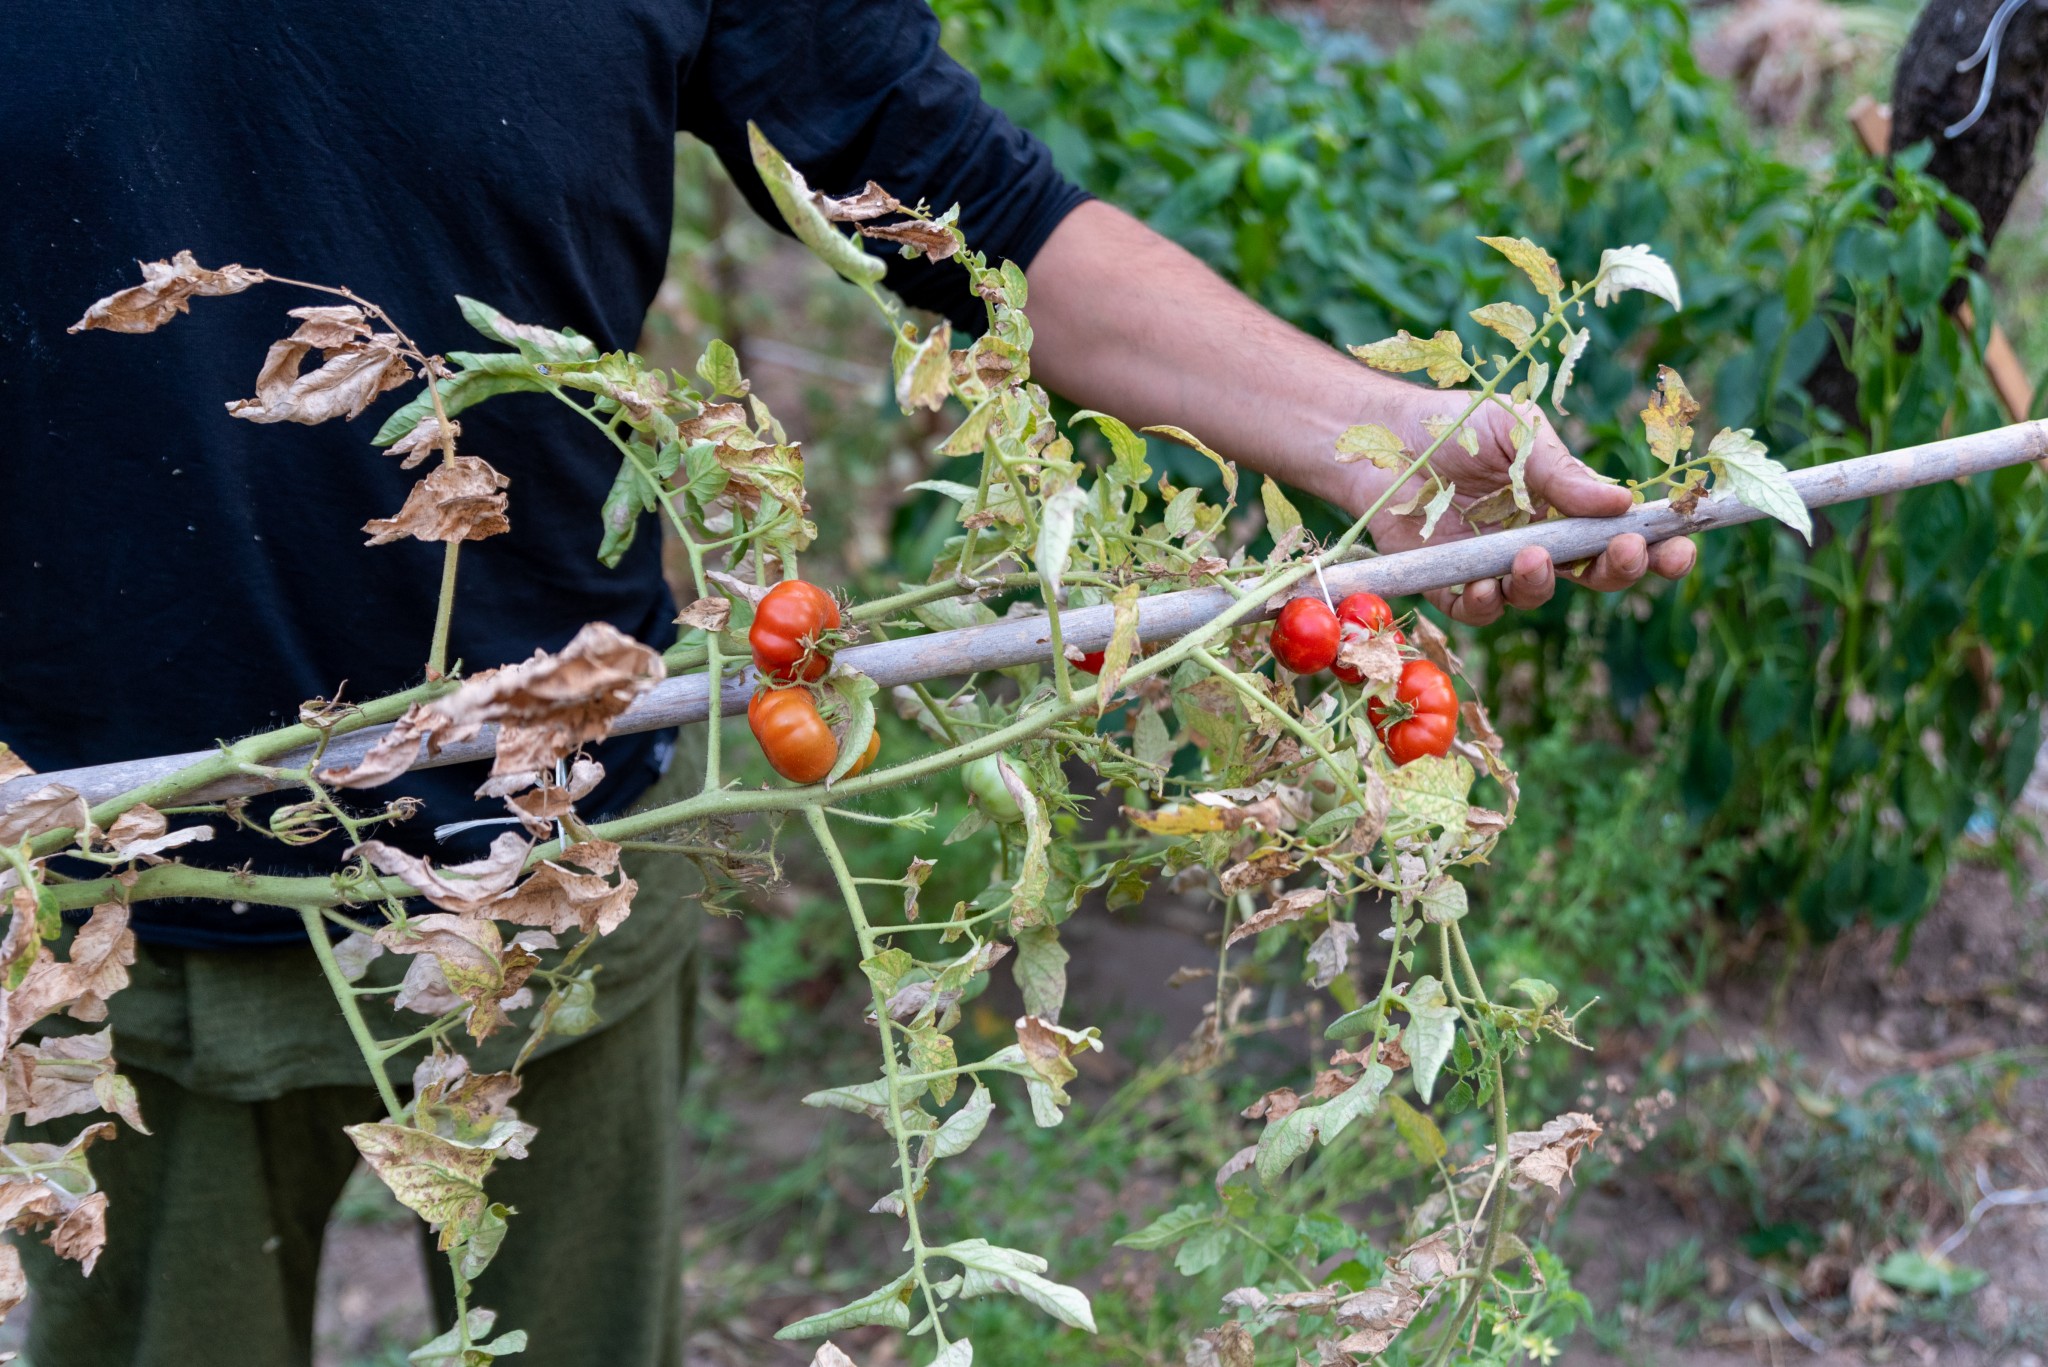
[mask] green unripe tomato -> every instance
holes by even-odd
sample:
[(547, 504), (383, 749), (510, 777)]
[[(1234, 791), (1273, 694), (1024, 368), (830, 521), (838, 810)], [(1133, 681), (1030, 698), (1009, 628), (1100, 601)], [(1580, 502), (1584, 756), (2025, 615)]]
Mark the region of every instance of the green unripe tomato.
[(972, 799), (991, 820), (1006, 825), (1020, 823), (1023, 819), (1023, 812), (1019, 804), (1004, 782), (998, 767), (998, 755), (988, 755), (969, 762), (963, 769), (963, 781)]
[(1348, 771), (1340, 777), (1324, 760), (1318, 759), (1312, 766), (1305, 780), (1312, 812), (1318, 816), (1325, 815), (1348, 800), (1347, 778), (1355, 781), (1355, 771)]

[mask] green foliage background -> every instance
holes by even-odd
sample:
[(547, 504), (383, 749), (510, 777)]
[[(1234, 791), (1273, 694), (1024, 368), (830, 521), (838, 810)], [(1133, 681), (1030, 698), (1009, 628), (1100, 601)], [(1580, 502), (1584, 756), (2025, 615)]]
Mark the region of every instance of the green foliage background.
[[(1364, 38), (1256, 10), (1167, 0), (936, 0), (953, 48), (981, 74), (990, 97), (1048, 140), (1068, 174), (1178, 239), (1276, 311), (1333, 342), (1369, 341), (1401, 327), (1431, 329), (1513, 289), (1512, 268), (1473, 239), (1480, 233), (1520, 232), (1551, 246), (1567, 270), (1590, 271), (1602, 246), (1646, 241), (1678, 268), (1688, 305), (1677, 315), (1641, 295), (1600, 315), (1566, 438), (1601, 469), (1640, 476), (1652, 469), (1635, 415), (1661, 363), (1691, 378), (1714, 425), (1752, 426), (1795, 467), (2000, 424), (1971, 339), (1938, 306), (1951, 282), (1966, 282), (1986, 331), (1990, 300), (1935, 221), (1942, 208), (1969, 217), (1905, 158), (1894, 173), (1857, 157), (1824, 176), (1775, 158), (1693, 57), (1687, 11), (1670, 1), (1461, 0), (1436, 7), (1417, 41), (1385, 55)], [(1560, 866), (1588, 841), (1635, 854), (1601, 863), (1600, 901), (1667, 906), (1640, 929), (1678, 931), (1706, 901), (1745, 919), (1782, 912), (1822, 936), (1859, 919), (1912, 923), (1928, 906), (1965, 831), (1997, 837), (2035, 756), (2048, 654), (2048, 498), (2024, 469), (1826, 516), (1811, 553), (1783, 530), (1760, 526), (1703, 538), (1698, 571), (1672, 592), (1602, 598), (1573, 594), (1474, 641), (1519, 741), (1578, 746), (1576, 765), (1528, 765), (1536, 809), (1552, 811)], [(1815, 405), (1803, 382), (1833, 352), (1863, 381), (1859, 411), (1846, 419)], [(1569, 913), (1581, 875), (1528, 887), (1531, 868), (1511, 864), (1498, 879), (1516, 899)], [(1657, 779), (1624, 803), (1567, 775), (1647, 767)], [(1510, 860), (1545, 859), (1546, 841), (1519, 831)]]

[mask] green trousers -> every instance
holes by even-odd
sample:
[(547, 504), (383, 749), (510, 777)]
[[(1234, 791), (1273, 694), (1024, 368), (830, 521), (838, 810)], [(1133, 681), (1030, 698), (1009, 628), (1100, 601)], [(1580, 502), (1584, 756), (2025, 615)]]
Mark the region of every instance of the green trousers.
[[(376, 1091), (309, 947), (190, 952), (142, 946), (127, 987), (108, 1002), (117, 1060), (136, 1085), (149, 1136), (126, 1131), (90, 1150), (91, 1168), (109, 1197), (108, 1242), (90, 1278), (32, 1237), (16, 1236), (33, 1288), (26, 1360), (32, 1367), (298, 1367), (309, 1365), (322, 1232), (358, 1157), (341, 1127), (382, 1116)], [(485, 1183), (488, 1195), (518, 1211), (499, 1255), (476, 1284), (470, 1304), (499, 1311), (497, 1332), (526, 1329), (533, 1367), (681, 1367), (680, 1103), (694, 1015), (696, 876), (683, 858), (628, 854), (625, 870), (641, 884), (631, 917), (593, 952), (602, 1028), (581, 1038), (552, 1040), (525, 1066), (514, 1108), (540, 1131), (525, 1160), (501, 1160)], [(402, 1037), (423, 1021), (370, 996), (364, 1008), (379, 1036)], [(469, 1051), (478, 1069), (506, 1068), (525, 1033), (516, 1027)], [(439, 1331), (454, 1324), (453, 1298), (443, 1255), (429, 1250)], [(103, 1114), (21, 1126), (14, 1137), (61, 1142)], [(681, 797), (695, 764), (688, 747), (648, 804)], [(369, 982), (397, 982), (409, 960), (388, 955), (372, 963)], [(389, 1075), (404, 1090), (418, 1050), (394, 1059)], [(57, 1017), (44, 1023), (52, 1034), (101, 1028)]]
[[(310, 1363), (316, 1279), (323, 1229), (357, 1157), (341, 1126), (381, 1116), (376, 1092), (369, 1085), (312, 1087), (260, 1101), (231, 1101), (187, 1090), (166, 1077), (132, 1070), (151, 1137), (128, 1133), (91, 1151), (94, 1169), (109, 1197), (109, 1242), (90, 1278), (34, 1240), (20, 1241), (35, 1292), (26, 1361), (36, 1367), (291, 1367)], [(502, 1162), (486, 1181), (491, 1197), (518, 1210), (501, 1252), (475, 1286), (471, 1303), (500, 1311), (499, 1328), (528, 1330), (528, 1361), (550, 1367), (674, 1367), (681, 1362), (679, 1107), (692, 1002), (688, 965), (625, 1020), (528, 1065), (516, 1107), (540, 1132), (526, 1160)], [(453, 1302), (444, 1259), (429, 1249), (439, 1329), (453, 1323)], [(32, 1138), (54, 1138), (76, 1131), (80, 1118), (33, 1127)]]

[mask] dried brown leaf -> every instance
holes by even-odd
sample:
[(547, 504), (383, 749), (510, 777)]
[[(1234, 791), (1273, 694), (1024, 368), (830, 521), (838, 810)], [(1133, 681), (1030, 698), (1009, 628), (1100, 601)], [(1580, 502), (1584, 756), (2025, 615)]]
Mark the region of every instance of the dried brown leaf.
[(402, 439), (385, 449), (385, 455), (402, 456), (401, 469), (412, 469), (431, 457), (437, 450), (446, 450), (452, 453), (452, 443), (461, 433), (461, 424), (451, 418), (448, 425), (446, 442), (444, 443), (440, 418), (429, 414), (420, 420)]
[(4, 742), (0, 742), (0, 785), (22, 777), (34, 776), (35, 771), (20, 755)]
[(79, 793), (68, 785), (50, 783), (38, 788), (0, 809), (0, 845), (15, 846), (33, 837), (52, 830), (67, 828), (82, 830), (88, 825), (88, 809)]
[[(366, 841), (354, 851), (367, 859), (377, 871), (400, 879), (438, 908), (463, 915), (485, 915), (492, 904), (506, 894), (519, 879), (530, 845), (515, 831), (498, 835), (485, 857), (438, 870), (426, 860), (382, 841)], [(391, 941), (380, 932), (378, 939), (391, 949)]]
[(1398, 681), (1404, 664), (1392, 632), (1375, 632), (1358, 629), (1354, 624), (1346, 624), (1340, 643), (1336, 664), (1363, 676), (1365, 684), (1391, 684)]
[(840, 222), (864, 222), (901, 210), (901, 203), (872, 179), (861, 190), (850, 196), (838, 197), (814, 194), (815, 202), (828, 219)]
[(1251, 859), (1237, 863), (1224, 870), (1219, 879), (1224, 896), (1234, 896), (1238, 893), (1260, 887), (1273, 880), (1286, 877), (1299, 869), (1300, 861), (1285, 850), (1269, 850), (1260, 853)]
[(381, 545), (409, 537), (430, 543), (479, 540), (510, 531), (505, 492), (510, 480), (479, 458), (458, 456), (435, 467), (412, 487), (400, 511), (394, 517), (373, 519), (363, 525), (370, 545)]
[(366, 340), (323, 351), (323, 363), (313, 371), (301, 373), (300, 366), (311, 344), (289, 338), (273, 344), (259, 373), (256, 398), (232, 401), (226, 406), (229, 415), (260, 423), (287, 421), (310, 425), (338, 417), (352, 419), (365, 410), (379, 395), (414, 378), (395, 334), (379, 333)]
[(79, 321), (66, 330), (72, 333), (90, 329), (103, 329), (127, 333), (150, 333), (180, 313), (188, 312), (190, 296), (220, 296), (241, 292), (267, 277), (234, 263), (214, 271), (199, 266), (190, 251), (179, 251), (170, 261), (138, 262), (144, 276), (143, 284), (119, 291), (93, 303)]
[(531, 1001), (523, 986), (539, 959), (522, 945), (505, 945), (495, 921), (480, 917), (433, 913), (380, 931), (377, 938), (394, 954), (418, 955), (393, 1006), (438, 1015), (466, 1001), (470, 1007), (466, 1023), (471, 1038), (481, 1041), (510, 1022), (505, 1012)]
[(858, 229), (864, 237), (885, 240), (912, 247), (923, 253), (927, 260), (936, 262), (949, 258), (959, 250), (960, 242), (957, 236), (947, 229), (923, 220), (908, 220), (888, 225), (868, 224)]
[(533, 836), (545, 837), (551, 833), (553, 823), (572, 813), (575, 804), (597, 787), (605, 772), (601, 763), (587, 757), (579, 756), (569, 771), (567, 785), (556, 785), (549, 774), (541, 785), (505, 799), (507, 808)]
[(620, 868), (620, 848), (609, 841), (591, 840), (570, 847), (557, 860), (544, 862), (525, 882), (489, 907), (490, 916), (513, 924), (540, 927), (560, 935), (570, 930), (607, 935), (626, 919), (638, 887), (634, 879), (621, 875), (615, 884), (608, 877)]
[(723, 596), (710, 596), (697, 599), (681, 609), (675, 620), (676, 625), (713, 632), (719, 632), (725, 629), (731, 617), (731, 600)]
[(1537, 1183), (1561, 1193), (1563, 1183), (1569, 1179), (1579, 1158), (1603, 1132), (1602, 1127), (1587, 1113), (1568, 1113), (1550, 1121), (1538, 1131), (1510, 1133), (1507, 1140), (1512, 1186), (1518, 1190)]
[(1254, 914), (1230, 932), (1225, 942), (1227, 947), (1279, 925), (1299, 920), (1311, 909), (1329, 900), (1332, 893), (1326, 888), (1302, 888), (1290, 890), (1280, 895), (1272, 905)]

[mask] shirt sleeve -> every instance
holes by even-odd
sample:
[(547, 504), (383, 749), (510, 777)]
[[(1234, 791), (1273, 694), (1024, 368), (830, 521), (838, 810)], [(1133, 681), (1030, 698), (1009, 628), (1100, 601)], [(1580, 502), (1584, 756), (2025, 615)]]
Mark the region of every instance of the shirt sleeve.
[[(959, 224), (970, 246), (993, 262), (1009, 259), (1026, 268), (1061, 219), (1088, 196), (1056, 171), (1047, 147), (981, 99), (978, 81), (940, 47), (940, 25), (925, 0), (718, 0), (696, 57), (683, 75), (677, 126), (710, 144), (756, 211), (778, 227), (785, 227), (751, 161), (745, 127), (753, 120), (815, 189), (834, 196), (851, 193), (871, 179), (906, 203), (927, 202), (936, 212), (960, 204)], [(987, 320), (958, 263), (902, 259), (893, 243), (870, 243), (869, 250), (888, 263), (887, 285), (910, 304), (941, 313), (973, 333)]]

